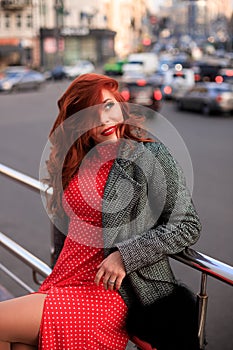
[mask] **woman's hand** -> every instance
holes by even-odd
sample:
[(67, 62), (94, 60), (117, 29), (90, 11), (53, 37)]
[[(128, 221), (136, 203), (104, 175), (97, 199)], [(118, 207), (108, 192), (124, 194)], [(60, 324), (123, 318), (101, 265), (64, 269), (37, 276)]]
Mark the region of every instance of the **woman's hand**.
[(114, 290), (114, 289), (118, 290), (119, 289), (124, 278), (126, 274), (126, 273), (122, 259), (120, 254), (119, 251), (115, 251), (102, 261), (100, 265), (98, 265), (98, 271), (95, 277), (94, 283), (95, 282), (98, 286), (101, 279), (102, 278), (103, 278), (103, 282), (105, 289)]

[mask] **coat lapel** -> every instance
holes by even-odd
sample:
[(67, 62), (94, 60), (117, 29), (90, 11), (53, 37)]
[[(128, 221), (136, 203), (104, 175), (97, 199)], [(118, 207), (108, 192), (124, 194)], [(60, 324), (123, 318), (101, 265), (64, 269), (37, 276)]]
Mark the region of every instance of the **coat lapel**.
[(105, 248), (111, 248), (116, 241), (127, 239), (127, 235), (129, 231), (128, 227), (132, 218), (132, 210), (134, 207), (140, 196), (141, 190), (143, 185), (139, 183), (133, 178), (134, 170), (134, 163), (139, 156), (143, 153), (144, 147), (142, 143), (125, 140), (120, 146), (117, 158), (114, 162), (108, 177), (104, 192), (102, 212), (103, 232)]

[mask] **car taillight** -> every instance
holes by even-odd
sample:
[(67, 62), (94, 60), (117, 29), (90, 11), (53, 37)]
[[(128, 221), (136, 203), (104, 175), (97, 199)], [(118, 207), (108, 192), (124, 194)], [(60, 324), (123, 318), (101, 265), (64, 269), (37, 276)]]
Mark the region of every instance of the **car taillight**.
[(146, 80), (144, 79), (138, 79), (136, 83), (137, 83), (138, 86), (145, 86), (146, 84)]
[(224, 80), (222, 76), (216, 76), (215, 78), (215, 82), (219, 84), (221, 84), (223, 81)]
[(154, 94), (152, 95), (154, 95), (154, 99), (158, 101), (160, 101), (162, 98), (162, 94), (160, 90), (154, 90)]
[(194, 77), (195, 77), (195, 81), (200, 81), (201, 79), (201, 78), (200, 74), (195, 74)]
[(233, 70), (227, 70), (226, 73), (227, 76), (229, 77), (233, 77)]
[(122, 90), (121, 93), (122, 97), (126, 100), (124, 101), (128, 101), (130, 98), (130, 94), (129, 90), (125, 89), (126, 90)]
[(223, 99), (221, 95), (218, 95), (216, 96), (216, 100), (219, 104)]
[(170, 95), (172, 92), (172, 88), (169, 86), (165, 86), (163, 89), (163, 90), (166, 95)]

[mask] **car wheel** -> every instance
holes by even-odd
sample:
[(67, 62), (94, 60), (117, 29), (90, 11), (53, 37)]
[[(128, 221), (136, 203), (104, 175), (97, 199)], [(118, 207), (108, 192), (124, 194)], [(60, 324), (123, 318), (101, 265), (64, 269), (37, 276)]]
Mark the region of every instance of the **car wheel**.
[(36, 84), (34, 86), (34, 90), (37, 91), (41, 89), (41, 83)]
[(12, 86), (10, 91), (9, 89), (9, 92), (14, 93), (15, 93), (19, 90), (17, 86)]
[(178, 100), (176, 103), (177, 109), (180, 110), (184, 110), (184, 107), (182, 102)]
[(205, 104), (202, 106), (202, 113), (207, 116), (210, 115), (211, 111), (209, 106)]

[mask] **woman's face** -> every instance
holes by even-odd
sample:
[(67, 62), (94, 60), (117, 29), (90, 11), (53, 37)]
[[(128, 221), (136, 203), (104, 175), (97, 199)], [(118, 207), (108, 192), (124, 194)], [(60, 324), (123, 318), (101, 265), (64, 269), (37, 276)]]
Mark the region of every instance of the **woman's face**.
[(99, 118), (99, 126), (92, 129), (91, 132), (91, 136), (97, 144), (98, 143), (108, 141), (114, 142), (118, 139), (116, 131), (117, 129), (117, 125), (123, 122), (123, 116), (121, 108), (119, 102), (115, 99), (113, 94), (109, 91), (105, 89), (102, 90), (103, 101), (103, 105), (101, 108)]

